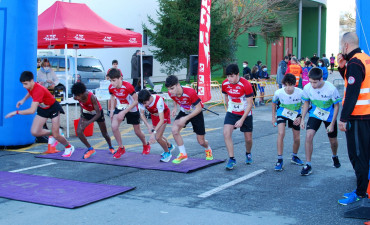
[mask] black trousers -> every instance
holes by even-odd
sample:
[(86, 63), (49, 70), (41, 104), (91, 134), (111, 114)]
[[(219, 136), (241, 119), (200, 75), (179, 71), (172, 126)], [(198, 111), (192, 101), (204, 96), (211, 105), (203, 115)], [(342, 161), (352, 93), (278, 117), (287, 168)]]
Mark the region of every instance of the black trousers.
[(347, 128), (346, 134), (348, 154), (352, 165), (356, 175), (357, 181), (357, 187), (356, 191), (357, 195), (362, 197), (366, 196), (366, 193), (369, 181), (368, 177), (369, 173), (370, 149), (370, 120), (349, 120), (347, 123)]

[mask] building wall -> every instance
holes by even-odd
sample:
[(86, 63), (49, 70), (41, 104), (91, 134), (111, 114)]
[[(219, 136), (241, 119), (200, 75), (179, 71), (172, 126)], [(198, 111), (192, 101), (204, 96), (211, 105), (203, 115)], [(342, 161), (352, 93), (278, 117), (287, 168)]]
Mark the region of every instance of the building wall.
[[(304, 57), (308, 56), (312, 57), (314, 53), (318, 53), (318, 49), (317, 45), (318, 41), (318, 14), (319, 8), (303, 8), (302, 23), (302, 47), (301, 56)], [(321, 19), (321, 35), (320, 58), (324, 52), (325, 54), (326, 44), (326, 8), (322, 7), (321, 12), (322, 10)]]

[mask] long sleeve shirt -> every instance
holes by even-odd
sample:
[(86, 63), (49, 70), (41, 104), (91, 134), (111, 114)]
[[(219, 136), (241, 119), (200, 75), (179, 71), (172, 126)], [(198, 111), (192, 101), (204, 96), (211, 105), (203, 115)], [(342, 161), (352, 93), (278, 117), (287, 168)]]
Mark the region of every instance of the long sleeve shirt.
[(370, 119), (370, 115), (360, 116), (355, 116), (351, 115), (354, 109), (359, 96), (360, 90), (362, 83), (365, 78), (365, 67), (362, 62), (358, 59), (353, 57), (356, 53), (361, 53), (361, 49), (357, 48), (348, 54), (348, 58), (350, 58), (345, 67), (341, 68), (338, 67), (340, 74), (344, 79), (344, 75), (348, 81), (350, 76), (353, 82), (352, 84), (348, 84), (346, 88), (346, 92), (344, 98), (345, 98), (340, 118), (340, 121), (345, 122), (352, 119), (368, 120)]

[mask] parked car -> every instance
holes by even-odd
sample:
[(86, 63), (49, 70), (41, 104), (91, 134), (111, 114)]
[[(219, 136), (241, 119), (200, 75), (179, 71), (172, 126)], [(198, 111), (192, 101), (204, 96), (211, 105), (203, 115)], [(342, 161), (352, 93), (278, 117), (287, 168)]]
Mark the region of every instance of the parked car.
[[(106, 74), (104, 70), (103, 66), (99, 59), (93, 57), (81, 56), (77, 56), (77, 74), (75, 74), (75, 57), (67, 56), (68, 64), (68, 74), (69, 96), (72, 96), (71, 91), (72, 85), (76, 82), (80, 82), (84, 83), (87, 89), (92, 90), (100, 87), (100, 81), (105, 80)], [(46, 55), (48, 56), (37, 56), (42, 60), (46, 58), (49, 60), (51, 66), (55, 72), (58, 78), (60, 83), (64, 88), (64, 91), (66, 87), (65, 64), (65, 56), (63, 55), (52, 56)]]

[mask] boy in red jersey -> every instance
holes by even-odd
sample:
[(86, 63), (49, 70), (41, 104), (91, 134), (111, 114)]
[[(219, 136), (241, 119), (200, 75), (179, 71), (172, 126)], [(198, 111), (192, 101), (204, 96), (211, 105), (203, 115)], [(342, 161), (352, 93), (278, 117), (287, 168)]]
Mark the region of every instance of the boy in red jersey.
[[(119, 70), (114, 68), (110, 70), (108, 75), (110, 79), (111, 83), (108, 89), (111, 96), (111, 100), (110, 98), (112, 108), (110, 110), (110, 116), (112, 123), (112, 130), (115, 138), (119, 146), (113, 157), (117, 159), (121, 157), (125, 153), (125, 149), (122, 143), (121, 133), (120, 135), (119, 127), (122, 121), (126, 118), (127, 120), (127, 124), (132, 124), (134, 129), (135, 134), (139, 137), (143, 144), (143, 150), (142, 154), (150, 154), (150, 145), (146, 141), (144, 133), (140, 130), (140, 114), (138, 110), (138, 97), (133, 87), (129, 82), (123, 81), (121, 76)], [(113, 108), (116, 99), (118, 99), (117, 106)]]
[(175, 140), (179, 148), (180, 153), (177, 158), (172, 161), (173, 163), (178, 164), (188, 159), (183, 140), (180, 134), (181, 129), (185, 127), (190, 121), (193, 127), (193, 131), (197, 134), (197, 140), (199, 144), (205, 148), (206, 160), (213, 160), (212, 151), (206, 139), (205, 141), (205, 130), (204, 119), (202, 111), (203, 105), (195, 90), (189, 87), (183, 87), (180, 85), (177, 77), (173, 75), (167, 77), (165, 85), (168, 89), (168, 93), (170, 97), (174, 100), (174, 108), (171, 114), (174, 118), (177, 112), (177, 105), (180, 105), (180, 112), (176, 117), (172, 127), (172, 133)]
[(103, 136), (107, 142), (109, 147), (109, 151), (113, 154), (115, 149), (112, 147), (111, 140), (108, 134), (104, 116), (103, 110), (100, 104), (95, 95), (91, 92), (86, 91), (86, 86), (80, 82), (76, 82), (72, 87), (72, 92), (75, 100), (79, 101), (81, 108), (81, 116), (78, 125), (77, 130), (77, 134), (79, 138), (85, 145), (88, 149), (82, 158), (86, 159), (95, 154), (96, 152), (93, 147), (91, 147), (84, 134), (84, 131), (87, 126), (95, 121), (98, 123), (100, 129)]
[[(164, 101), (164, 99), (158, 95), (151, 95), (149, 91), (143, 88), (138, 94), (139, 109), (140, 111), (141, 117), (147, 127), (150, 134), (151, 134), (149, 142), (151, 144), (155, 143), (156, 141), (160, 144), (164, 151), (161, 155), (163, 157), (159, 160), (163, 162), (167, 162), (172, 158), (171, 151), (176, 147), (169, 143), (167, 139), (163, 136), (164, 130), (165, 132), (166, 125), (171, 123), (170, 114), (170, 110), (167, 105)], [(144, 114), (145, 109), (148, 110), (151, 115), (152, 125), (149, 124)]]
[(240, 131), (244, 133), (244, 135), (246, 146), (246, 159), (245, 164), (252, 164), (252, 157), (251, 153), (252, 145), (252, 141), (253, 119), (251, 110), (253, 105), (253, 90), (251, 84), (247, 80), (242, 77), (239, 77), (239, 67), (235, 64), (230, 64), (226, 69), (227, 79), (223, 81), (222, 86), (222, 91), (225, 96), (225, 100), (228, 109), (225, 117), (224, 124), (224, 137), (227, 150), (230, 158), (226, 166), (226, 170), (232, 170), (236, 163), (234, 156), (234, 150), (232, 138), (232, 133), (235, 128), (240, 128)]
[[(19, 110), (8, 113), (5, 118), (9, 118), (17, 114), (21, 115), (25, 115), (34, 114), (37, 109), (37, 114), (34, 119), (31, 129), (31, 134), (36, 137), (51, 135), (53, 136), (49, 136), (49, 144), (53, 145), (59, 142), (65, 146), (63, 157), (70, 157), (74, 151), (74, 147), (61, 135), (59, 130), (60, 124), (60, 113), (64, 113), (63, 109), (47, 89), (34, 81), (34, 77), (32, 72), (28, 71), (23, 71), (20, 77), (20, 81), (28, 92), (25, 97), (21, 100), (17, 102), (16, 106), (17, 108), (21, 105), (30, 97), (32, 97), (33, 101), (30, 108), (23, 110)], [(52, 131), (44, 129), (43, 130), (43, 126), (46, 122), (49, 117), (52, 122)]]

